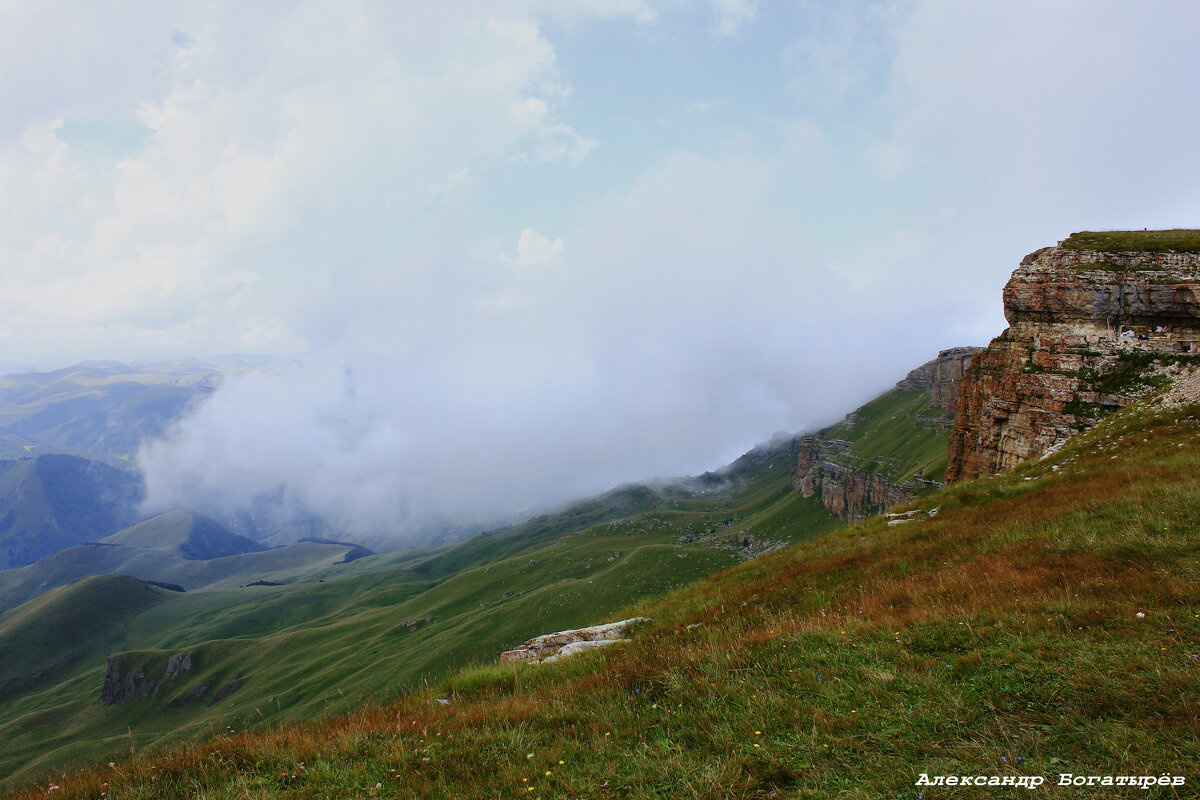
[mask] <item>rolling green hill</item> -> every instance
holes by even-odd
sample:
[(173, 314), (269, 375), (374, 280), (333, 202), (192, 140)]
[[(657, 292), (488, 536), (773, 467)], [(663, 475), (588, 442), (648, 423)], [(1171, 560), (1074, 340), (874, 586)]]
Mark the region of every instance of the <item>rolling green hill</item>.
[[(824, 533), (837, 525), (818, 504), (791, 491), (795, 439), (755, 449), (727, 469), (691, 480), (687, 486), (626, 487), (456, 546), (359, 558), (348, 563), (295, 565), (280, 575), (289, 585), (229, 586), (228, 590), (179, 593), (162, 591), (157, 603), (134, 615), (114, 614), (107, 628), (120, 634), (109, 651), (73, 661), (34, 680), (18, 681), (0, 708), (0, 772), (19, 780), (81, 757), (111, 758), (123, 752), (216, 733), (236, 717), (240, 726), (303, 721), (354, 708), (367, 699), (383, 699), (545, 631), (584, 624), (635, 599), (660, 594), (774, 548)], [(165, 554), (188, 540), (177, 528), (160, 540), (146, 523), (93, 546), (95, 553), (138, 549)], [(0, 625), (19, 615), (52, 632), (59, 628), (54, 609), (41, 613), (43, 599), (76, 589), (78, 582), (1, 615)], [(205, 565), (262, 558), (315, 543), (204, 561), (175, 560), (179, 570), (162, 579), (184, 584)], [(23, 650), (21, 675), (0, 674), (0, 680), (26, 677), (59, 657), (53, 646), (24, 644), (13, 638), (10, 645)], [(113, 704), (99, 699), (105, 685), (122, 698)], [(161, 549), (129, 547), (129, 543), (170, 541)]]
[[(147, 758), (51, 777), (62, 797), (180, 798), (577, 796), (582, 797), (994, 797), (1018, 781), (1045, 780), (1036, 792), (1045, 797), (1191, 797), (1200, 757), (1200, 626), (1200, 448), (1200, 407), (1157, 409), (1142, 405), (1116, 413), (1057, 452), (1009, 473), (956, 485), (921, 499), (913, 521), (897, 526), (877, 517), (725, 571), (656, 599), (612, 609), (597, 603), (587, 622), (637, 615), (651, 617), (628, 645), (547, 665), (496, 664), (493, 651), (478, 655), (479, 665), (341, 717), (294, 726), (246, 728), (247, 715), (225, 707), (211, 719), (213, 738)], [(1061, 775), (1151, 779), (1137, 788), (1058, 786)], [(312, 633), (346, 658), (338, 623), (329, 617), (330, 629)], [(921, 777), (968, 776), (981, 785), (929, 787)], [(45, 782), (12, 797), (45, 797)], [(1157, 785), (1162, 776), (1183, 778), (1187, 787)], [(164, 600), (140, 616), (150, 618), (168, 611)], [(214, 643), (220, 660), (238, 643)], [(352, 681), (321, 686), (327, 698)], [(359, 648), (385, 645), (382, 639), (358, 639)], [(265, 720), (287, 717), (259, 704)], [(511, 579), (522, 560), (508, 559)]]
[(284, 583), (297, 581), (299, 575), (354, 559), (370, 553), (357, 545), (333, 542), (306, 541), (272, 549), (227, 530), (211, 519), (190, 512), (170, 511), (98, 541), (63, 549), (24, 567), (0, 572), (0, 610), (13, 608), (49, 590), (90, 575), (121, 574), (172, 585), (188, 591), (235, 588), (254, 582)]
[(161, 514), (103, 539), (103, 544), (118, 545), (133, 548), (168, 549), (177, 553), (182, 558), (189, 560), (205, 560), (256, 552), (266, 549), (263, 545), (232, 532), (207, 516), (180, 510), (175, 510)]

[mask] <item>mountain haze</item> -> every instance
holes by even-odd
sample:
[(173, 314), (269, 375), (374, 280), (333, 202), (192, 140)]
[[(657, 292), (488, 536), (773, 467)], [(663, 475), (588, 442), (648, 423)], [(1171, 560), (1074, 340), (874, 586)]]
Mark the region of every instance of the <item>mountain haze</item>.
[(8, 569), (25, 565), (64, 548), (87, 542), (93, 542), (118, 531), (135, 521), (142, 494), (142, 482), (136, 474), (100, 462), (66, 454), (51, 454), (15, 461), (0, 461), (0, 569)]

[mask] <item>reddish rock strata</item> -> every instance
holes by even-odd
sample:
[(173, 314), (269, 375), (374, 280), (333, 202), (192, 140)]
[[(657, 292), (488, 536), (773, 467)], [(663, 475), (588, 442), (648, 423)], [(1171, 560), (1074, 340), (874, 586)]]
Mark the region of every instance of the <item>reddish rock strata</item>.
[(1200, 253), (1108, 252), (1074, 249), (1060, 245), (1027, 255), (1004, 288), (1004, 311), (1010, 327), (972, 360), (959, 389), (946, 478), (948, 483), (1006, 470), (1061, 443), (1075, 433), (1095, 425), (1104, 414), (1135, 401), (1160, 385), (1167, 370), (1194, 361), (1200, 346)]
[[(794, 489), (806, 498), (818, 496), (829, 514), (848, 520), (857, 520), (907, 503), (921, 491), (942, 486), (941, 475), (896, 480), (884, 470), (867, 471), (855, 470), (840, 462), (839, 454), (850, 447), (850, 442), (811, 434), (797, 440), (799, 451)], [(896, 384), (897, 389), (910, 391), (930, 389), (930, 416), (917, 418), (918, 422), (939, 431), (944, 430), (950, 418), (940, 411), (952, 411), (959, 383), (972, 357), (980, 348), (960, 347), (941, 351), (936, 358), (909, 372), (906, 378)], [(844, 425), (856, 425), (855, 414), (847, 415)]]

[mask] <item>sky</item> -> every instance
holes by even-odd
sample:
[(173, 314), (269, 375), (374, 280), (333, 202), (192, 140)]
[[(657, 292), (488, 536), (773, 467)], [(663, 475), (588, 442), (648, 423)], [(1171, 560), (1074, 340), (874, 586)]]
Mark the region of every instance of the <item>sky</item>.
[(693, 473), (718, 466), (776, 431), (805, 431), (841, 416), (947, 346), (985, 343), (1004, 328), (1000, 289), (1023, 255), (1085, 229), (1200, 226), (1200, 52), (1193, 43), (1200, 7), (1190, 2), (1088, 0), (851, 2), (735, 0), (514, 0), (510, 2), (0, 2), (0, 367), (59, 367), (85, 359), (158, 359), (231, 353), (304, 355), (304, 365), (234, 378), (174, 432), (141, 454), (154, 505), (238, 508), (278, 486), (292, 507), (405, 539), (442, 521), (476, 524), (648, 476)]

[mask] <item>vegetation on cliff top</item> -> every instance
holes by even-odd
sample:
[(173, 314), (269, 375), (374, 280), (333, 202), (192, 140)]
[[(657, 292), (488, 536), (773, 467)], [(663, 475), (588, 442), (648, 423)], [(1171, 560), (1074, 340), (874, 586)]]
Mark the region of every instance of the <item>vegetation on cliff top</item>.
[[(1055, 786), (1058, 775), (1183, 775), (1191, 785), (1200, 756), (1200, 526), (1200, 424), (1196, 408), (1156, 412), (1134, 407), (1115, 414), (1053, 455), (1004, 475), (960, 484), (923, 499), (919, 507), (940, 512), (897, 527), (873, 518), (818, 540), (772, 554), (619, 614), (652, 616), (631, 645), (546, 666), (483, 664), (392, 703), (306, 726), (247, 732), (230, 729), (217, 739), (152, 757), (52, 779), (56, 797), (160, 798), (391, 797), (656, 797), (741, 798), (774, 796), (870, 798), (916, 796), (919, 775), (1045, 776), (1041, 797), (1079, 796), (1077, 788)], [(996, 789), (957, 786), (954, 797), (993, 797)], [(1181, 796), (1175, 787), (1126, 792), (1145, 798)], [(16, 793), (17, 798), (45, 797), (48, 783)]]
[(884, 472), (894, 485), (914, 477), (922, 477), (939, 482), (943, 481), (947, 462), (947, 429), (952, 418), (940, 408), (931, 407), (929, 389), (913, 390), (892, 389), (857, 409), (849, 422), (844, 420), (819, 432), (826, 439), (844, 440), (850, 443), (846, 451), (833, 455), (833, 460), (850, 469), (865, 473)]
[(1061, 247), (1073, 250), (1086, 250), (1110, 253), (1135, 252), (1200, 252), (1200, 229), (1171, 229), (1167, 230), (1080, 232), (1074, 233), (1061, 243)]

